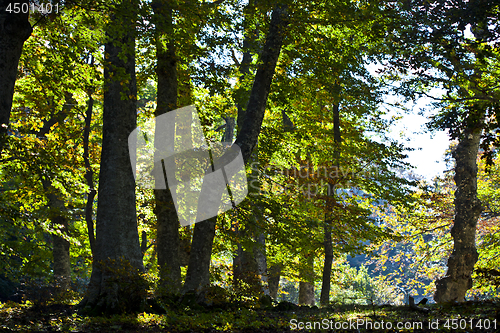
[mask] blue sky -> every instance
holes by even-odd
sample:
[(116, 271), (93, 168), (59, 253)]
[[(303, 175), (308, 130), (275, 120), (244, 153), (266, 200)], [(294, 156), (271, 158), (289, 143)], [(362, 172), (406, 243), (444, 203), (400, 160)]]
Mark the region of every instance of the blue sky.
[[(390, 129), (390, 137), (404, 144), (407, 147), (415, 150), (408, 152), (408, 162), (415, 166), (414, 173), (422, 176), (430, 182), (436, 175), (441, 175), (446, 168), (446, 164), (444, 161), (444, 155), (449, 146), (450, 142), (448, 135), (443, 131), (435, 131), (430, 134), (425, 125), (429, 120), (429, 116), (438, 112), (430, 106), (432, 99), (428, 97), (418, 99), (412, 103), (406, 103), (404, 107), (413, 111), (407, 112), (399, 111), (388, 104), (403, 103), (403, 99), (395, 95), (387, 95), (383, 98), (385, 103), (384, 107), (388, 109), (387, 118), (395, 116), (403, 118), (396, 121)], [(380, 64), (370, 64), (366, 67), (372, 75), (378, 76), (377, 70), (384, 66)], [(429, 95), (437, 97), (443, 94), (442, 90), (434, 89), (429, 92)]]
[[(406, 146), (415, 150), (408, 152), (408, 161), (415, 167), (414, 172), (422, 176), (426, 179), (430, 181), (437, 175), (441, 175), (446, 168), (446, 164), (444, 160), (444, 155), (449, 146), (450, 142), (449, 138), (446, 132), (442, 131), (436, 131), (431, 133), (427, 130), (425, 125), (428, 121), (427, 116), (432, 114), (436, 111), (429, 108), (430, 98), (421, 98), (413, 104), (413, 112), (404, 115), (391, 127), (391, 137), (398, 140)], [(418, 111), (424, 108), (426, 116), (420, 115)]]

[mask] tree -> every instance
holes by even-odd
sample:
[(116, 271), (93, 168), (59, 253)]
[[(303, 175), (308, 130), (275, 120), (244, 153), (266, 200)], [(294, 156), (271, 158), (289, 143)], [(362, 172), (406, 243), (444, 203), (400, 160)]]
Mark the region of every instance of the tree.
[[(258, 137), (264, 116), (267, 99), (275, 69), (283, 42), (286, 27), (288, 23), (288, 9), (286, 5), (278, 4), (274, 7), (268, 33), (266, 37), (266, 42), (260, 57), (261, 61), (257, 71), (245, 114), (245, 119), (234, 144), (240, 148), (245, 164), (249, 159), (252, 151), (257, 142)], [(216, 217), (196, 224), (194, 230), (189, 264), (185, 283), (183, 287), (183, 291), (197, 291), (206, 286), (209, 282), (209, 272), (211, 253), (215, 231)], [(224, 160), (225, 156), (223, 155), (220, 160)]]
[[(41, 254), (46, 253), (39, 248), (45, 247), (51, 250), (53, 258), (34, 260), (32, 266), (45, 268), (50, 265), (45, 274), (23, 274), (29, 268), (21, 264), (17, 273), (8, 277), (17, 280), (26, 276), (26, 283), (41, 278), (52, 284), (55, 278), (61, 290), (69, 289), (74, 268), (84, 271), (89, 261), (88, 247), (80, 245), (87, 243), (81, 225), (85, 187), (81, 170), (83, 163), (80, 150), (81, 133), (84, 125), (81, 119), (82, 101), (79, 97), (95, 79), (96, 72), (88, 59), (100, 37), (100, 32), (92, 29), (93, 15), (83, 15), (82, 11), (67, 9), (63, 15), (40, 21), (33, 31), (33, 38), (24, 43), (24, 51), (20, 59), (20, 71), (16, 85), (10, 122), (10, 136), (4, 151), (4, 157), (2, 165), (3, 181), (16, 180), (14, 185), (4, 197), (19, 196), (13, 205), (31, 217), (17, 220), (15, 216), (5, 217), (26, 231), (24, 240), (32, 245), (18, 244), (12, 247), (15, 251), (24, 252), (23, 248), (33, 246)], [(95, 144), (88, 151), (91, 155), (88, 162), (95, 163)], [(95, 143), (95, 130), (87, 133)], [(45, 280), (49, 273), (55, 276)]]
[(114, 6), (109, 23), (106, 28), (107, 38), (105, 46), (104, 76), (105, 82), (103, 112), (103, 137), (99, 183), (95, 247), (92, 275), (86, 296), (80, 304), (86, 310), (98, 313), (113, 313), (139, 310), (143, 304), (146, 287), (140, 274), (144, 270), (138, 235), (135, 196), (135, 183), (128, 148), (128, 136), (136, 128), (136, 102), (135, 49), (136, 23), (139, 3), (134, 0), (126, 0)]
[[(390, 45), (396, 57), (389, 61), (392, 68), (397, 68), (407, 75), (396, 90), (409, 97), (421, 94), (426, 95), (428, 87), (439, 87), (445, 89), (445, 95), (437, 99), (436, 105), (442, 110), (433, 120), (433, 128), (447, 129), (453, 139), (460, 139), (455, 154), (455, 180), (458, 189), (455, 193), (455, 221), (451, 233), (454, 238), (454, 249), (448, 261), (448, 271), (445, 277), (436, 281), (437, 288), (434, 297), (437, 302), (463, 301), (467, 291), (472, 285), (471, 277), (477, 257), (475, 242), (476, 223), (482, 208), (476, 192), (477, 173), (476, 158), (480, 145), (487, 152), (485, 156), (491, 161), (491, 145), (497, 140), (494, 130), (498, 128), (498, 86), (489, 84), (498, 80), (498, 71), (493, 63), (498, 63), (498, 54), (492, 46), (500, 35), (499, 27), (494, 24), (497, 20), (499, 8), (498, 3), (491, 1), (423, 1), (418, 0), (386, 4), (387, 10), (401, 19), (392, 20), (387, 35), (393, 41)], [(466, 37), (466, 25), (470, 25), (475, 38)]]
[[(157, 93), (157, 107), (155, 113), (155, 117), (177, 108), (178, 86), (178, 78), (177, 74), (178, 60), (176, 53), (173, 17), (173, 4), (169, 1), (153, 1), (152, 6), (154, 10), (157, 67), (156, 72), (158, 78)], [(164, 292), (177, 293), (181, 286), (181, 278), (179, 248), (179, 222), (171, 193), (167, 185), (167, 189), (154, 189), (156, 205), (155, 212), (157, 220), (157, 245), (158, 263), (160, 267), (161, 288)], [(164, 129), (160, 129), (157, 122), (155, 132), (155, 145), (159, 144), (159, 138), (165, 138)], [(167, 181), (161, 174), (160, 179), (155, 179), (156, 185)], [(175, 164), (166, 164), (166, 168), (175, 168)], [(167, 133), (173, 136), (175, 133)]]
[[(12, 1), (2, 0), (0, 3), (0, 71), (3, 73), (0, 82), (0, 157), (7, 138), (7, 132), (10, 116), (14, 91), (14, 87), (16, 80), (18, 65), (24, 42), (28, 39), (32, 32), (32, 28), (29, 22), (29, 12), (22, 13), (7, 12), (8, 5), (12, 5)], [(19, 2), (20, 6), (30, 2), (25, 0)]]
[[(401, 290), (405, 290), (407, 294), (431, 298), (435, 291), (434, 281), (446, 273), (446, 260), (453, 251), (453, 239), (450, 232), (454, 223), (455, 207), (453, 199), (457, 190), (453, 178), (454, 172), (452, 167), (444, 176), (436, 178), (430, 183), (422, 181), (413, 195), (414, 201), (407, 207), (395, 208), (387, 212), (384, 221), (400, 238), (390, 240), (374, 247), (376, 270), (381, 272), (380, 278)], [(497, 215), (498, 199), (496, 182), (498, 177), (498, 158), (495, 158), (495, 165), (488, 167), (480, 152), (477, 158), (478, 170), (478, 178), (477, 182), (478, 196), (485, 208), (479, 217), (476, 229), (476, 243), (479, 257), (475, 267), (473, 287), (467, 291), (467, 299), (482, 299), (496, 296), (498, 283), (495, 274), (498, 265), (496, 248), (498, 240), (496, 231), (498, 227), (498, 219)], [(457, 142), (453, 142), (448, 155), (451, 161), (451, 151), (456, 149)]]

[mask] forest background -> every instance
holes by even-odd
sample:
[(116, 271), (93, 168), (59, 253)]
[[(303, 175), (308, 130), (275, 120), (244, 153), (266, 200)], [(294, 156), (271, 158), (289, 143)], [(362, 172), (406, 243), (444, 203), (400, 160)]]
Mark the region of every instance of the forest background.
[[(143, 311), (148, 299), (176, 299), (193, 295), (199, 304), (234, 300), (251, 303), (264, 297), (311, 305), (318, 303), (400, 304), (408, 301), (408, 295), (442, 302), (498, 298), (499, 254), (499, 172), (497, 161), (499, 98), (499, 5), (494, 1), (243, 1), (128, 1), (110, 2), (82, 1), (1, 3), (1, 34), (2, 102), (0, 224), (1, 299), (47, 301), (42, 290), (78, 300), (81, 308), (91, 314)], [(234, 209), (188, 227), (180, 227), (170, 191), (135, 188), (127, 141), (130, 132), (151, 118), (186, 105), (196, 105), (209, 147), (225, 141), (239, 146), (247, 169), (249, 196)], [(399, 116), (387, 112), (407, 112), (404, 102), (387, 103), (386, 95), (393, 94), (408, 102), (429, 94), (433, 88), (443, 93), (432, 96), (429, 130), (445, 129), (453, 141), (447, 156), (449, 171), (429, 183), (415, 175), (405, 160), (406, 148), (391, 138), (388, 131)], [(375, 75), (366, 69), (372, 63), (380, 68)]]

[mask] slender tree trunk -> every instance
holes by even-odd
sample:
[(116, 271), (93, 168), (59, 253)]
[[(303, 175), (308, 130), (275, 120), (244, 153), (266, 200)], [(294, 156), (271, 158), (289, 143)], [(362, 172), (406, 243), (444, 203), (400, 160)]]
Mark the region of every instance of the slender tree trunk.
[[(28, 20), (29, 13), (21, 13), (17, 14), (6, 12), (7, 5), (12, 4), (14, 1), (0, 0), (0, 94), (0, 157), (7, 141), (7, 128), (9, 124), (10, 116), (19, 60), (21, 55), (24, 42), (28, 39), (32, 32), (32, 28)], [(21, 4), (28, 3), (28, 1), (16, 1)]]
[(42, 183), (45, 192), (49, 203), (49, 217), (54, 228), (60, 231), (60, 234), (52, 234), (53, 273), (58, 292), (61, 292), (69, 290), (71, 282), (71, 275), (70, 246), (69, 240), (65, 239), (68, 235), (68, 219), (63, 215), (66, 210), (64, 203), (57, 195), (57, 191), (51, 184), (50, 180), (43, 178)]
[(233, 141), (234, 134), (235, 130), (235, 121), (234, 117), (225, 117), (224, 119), (226, 123), (225, 131), (223, 137), (222, 141), (230, 145)]
[(81, 303), (85, 310), (95, 314), (103, 313), (107, 314), (140, 311), (144, 303), (146, 286), (140, 274), (144, 270), (137, 226), (135, 194), (135, 182), (129, 153), (128, 142), (129, 134), (136, 128), (136, 114), (135, 41), (135, 26), (138, 9), (138, 2), (134, 0), (120, 2), (114, 9), (110, 24), (106, 27), (108, 40), (105, 45), (103, 121), (103, 132), (96, 228), (95, 250), (91, 280), (85, 297)]
[(283, 264), (282, 263), (279, 263), (275, 264), (271, 264), (268, 270), (269, 282), (269, 294), (275, 301), (277, 298), (277, 294), (279, 289), (279, 285), (281, 276), (281, 272), (283, 268)]
[[(66, 239), (69, 235), (68, 221), (66, 216), (67, 210), (58, 190), (52, 186), (51, 178), (55, 176), (49, 176), (51, 171), (47, 170), (41, 177), (41, 182), (48, 201), (49, 211), (49, 218), (54, 228), (58, 230), (57, 234), (52, 234), (53, 273), (58, 293), (69, 290), (71, 281), (70, 242)], [(68, 115), (71, 109), (71, 105), (76, 104), (72, 94), (68, 92), (65, 95), (65, 105), (61, 114), (53, 114), (48, 120), (44, 120), (44, 124), (40, 130), (31, 132), (45, 142), (47, 139), (46, 135), (50, 132), (53, 126), (59, 122), (63, 122)]]
[(53, 217), (52, 221), (53, 225), (60, 229), (62, 235), (52, 235), (53, 249), (53, 257), (54, 263), (53, 270), (55, 281), (60, 292), (68, 291), (71, 287), (71, 269), (70, 246), (70, 242), (63, 237), (69, 235), (69, 227), (67, 218), (61, 215)]
[[(263, 119), (268, 95), (283, 41), (286, 27), (288, 23), (288, 14), (286, 6), (277, 6), (273, 12), (269, 29), (259, 65), (251, 92), (249, 101), (242, 126), (234, 144), (240, 147), (243, 157), (244, 162), (247, 163), (250, 157), (252, 151), (257, 142)], [(209, 271), (212, 247), (215, 234), (216, 217), (195, 224), (189, 264), (183, 289), (184, 292), (188, 291), (199, 290), (204, 287), (209, 283)], [(202, 192), (208, 190), (202, 187)]]
[(308, 305), (312, 306), (315, 305), (314, 286), (314, 257), (311, 253), (303, 257), (305, 261), (306, 265), (300, 269), (301, 280), (299, 284), (299, 305)]
[[(157, 220), (157, 236), (156, 241), (158, 260), (160, 271), (160, 293), (178, 293), (181, 286), (180, 254), (179, 249), (180, 244), (179, 235), (179, 222), (172, 196), (167, 184), (165, 189), (157, 189), (161, 187), (157, 185), (154, 191), (156, 204), (155, 213)], [(173, 37), (173, 11), (170, 1), (160, 0), (155, 0), (152, 4), (154, 11), (154, 20), (156, 28), (156, 47), (158, 84), (157, 89), (157, 107), (155, 113), (156, 117), (177, 108), (178, 88), (177, 61)], [(155, 145), (160, 144), (159, 140), (166, 135), (174, 135), (173, 131), (164, 134), (165, 128), (160, 128), (157, 121), (155, 131)], [(160, 179), (155, 179), (156, 184), (164, 183), (168, 180), (161, 176)], [(175, 168), (175, 164), (166, 162), (165, 168)]]
[(330, 221), (325, 221), (324, 228), (324, 239), (325, 259), (323, 271), (321, 292), (320, 299), (320, 304), (323, 306), (329, 306), (329, 299), (330, 291), (331, 283), (330, 285), (332, 267), (333, 257), (333, 251), (331, 229), (331, 225)]
[[(322, 280), (322, 284), (320, 300), (320, 304), (323, 306), (329, 305), (329, 298), (331, 283), (331, 274), (333, 258), (333, 253), (332, 236), (331, 232), (332, 228), (334, 206), (332, 201), (336, 200), (335, 199), (334, 186), (329, 183), (328, 185), (329, 197), (327, 200), (324, 228), (324, 239), (325, 259)], [(339, 104), (337, 103), (333, 105), (333, 118), (334, 140), (335, 148), (334, 155), (337, 170), (339, 166), (341, 137), (340, 128)]]
[(261, 287), (261, 292), (265, 295), (269, 295), (269, 285), (267, 265), (266, 244), (266, 235), (262, 231), (260, 227), (257, 227), (259, 234), (256, 238), (256, 246), (253, 251), (254, 257), (257, 264), (257, 272), (259, 279), (259, 284)]
[(96, 195), (96, 190), (94, 184), (94, 174), (91, 166), (89, 154), (89, 145), (90, 129), (92, 118), (93, 103), (92, 92), (89, 92), (88, 95), (89, 96), (88, 105), (85, 117), (85, 125), (83, 139), (83, 146), (84, 150), (83, 155), (85, 167), (85, 177), (87, 184), (89, 187), (89, 192), (87, 195), (87, 200), (85, 209), (85, 213), (87, 229), (91, 251), (92, 255), (94, 255), (95, 245), (95, 235), (94, 230), (93, 211), (93, 207), (94, 199)]
[[(243, 127), (243, 123), (245, 108), (248, 103), (251, 87), (248, 82), (251, 78), (250, 77), (251, 72), (250, 67), (252, 63), (253, 54), (259, 54), (255, 46), (255, 42), (258, 36), (258, 32), (254, 31), (255, 32), (244, 32), (245, 37), (243, 41), (243, 56), (241, 61), (239, 64), (239, 69), (240, 75), (239, 82), (240, 86), (235, 92), (234, 97), (238, 111), (237, 120), (237, 125), (239, 130)], [(255, 0), (250, 0), (245, 9), (245, 24), (253, 21), (255, 17)]]
[[(260, 294), (261, 290), (260, 280), (258, 274), (258, 266), (252, 251), (244, 250), (240, 245), (236, 254), (233, 258), (233, 283), (235, 290), (244, 294), (251, 295)], [(247, 284), (246, 288), (244, 288), (242, 283)]]
[(445, 277), (436, 281), (436, 290), (434, 296), (434, 300), (439, 303), (455, 301), (458, 302), (463, 302), (467, 291), (472, 287), (472, 274), (478, 258), (475, 242), (476, 229), (477, 221), (482, 210), (481, 202), (477, 197), (477, 166), (476, 162), (477, 158), (481, 134), (481, 130), (477, 129), (467, 130), (464, 136), (460, 141), (454, 153), (455, 163), (455, 181), (456, 185), (455, 200), (455, 213), (454, 224), (451, 231), (452, 236), (454, 240), (454, 249), (448, 261), (448, 269)]

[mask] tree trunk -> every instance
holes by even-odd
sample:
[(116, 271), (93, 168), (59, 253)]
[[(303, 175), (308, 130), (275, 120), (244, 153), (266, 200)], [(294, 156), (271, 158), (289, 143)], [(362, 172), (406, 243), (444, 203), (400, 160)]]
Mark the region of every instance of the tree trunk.
[[(259, 267), (255, 256), (255, 252), (245, 248), (238, 241), (237, 246), (237, 250), (233, 257), (233, 285), (235, 289), (242, 293), (253, 294), (260, 293), (261, 287), (258, 275)], [(245, 37), (243, 41), (243, 56), (239, 66), (240, 77), (239, 80), (239, 87), (234, 93), (234, 97), (238, 111), (237, 119), (238, 129), (242, 129), (245, 112), (245, 108), (248, 104), (251, 88), (249, 84), (251, 77), (250, 67), (252, 63), (253, 54), (258, 54), (255, 44), (258, 32), (253, 31), (249, 32), (244, 32)], [(243, 229), (240, 225), (236, 225), (235, 232), (237, 239), (241, 239), (245, 237), (254, 237), (253, 233), (248, 231), (251, 227), (256, 225), (256, 223), (247, 222)], [(254, 1), (250, 0), (244, 10), (244, 26), (254, 20), (256, 10)], [(246, 182), (251, 185), (248, 196), (257, 195), (253, 190), (252, 186), (257, 179), (255, 170), (252, 170), (250, 177)], [(257, 150), (253, 150), (251, 159), (255, 160)], [(248, 290), (244, 289), (241, 281), (248, 285)], [(255, 220), (253, 216), (251, 220)]]
[(271, 265), (270, 266), (268, 270), (269, 284), (269, 294), (275, 301), (277, 298), (277, 294), (279, 289), (279, 285), (281, 276), (281, 272), (283, 268), (283, 264), (279, 263)]
[[(250, 157), (252, 151), (257, 142), (263, 119), (268, 95), (283, 41), (286, 27), (288, 23), (288, 14), (286, 6), (277, 6), (273, 12), (269, 29), (260, 62), (251, 92), (249, 101), (242, 126), (234, 144), (240, 147), (243, 157), (244, 162), (247, 163)], [(213, 240), (215, 235), (215, 226), (217, 218), (212, 218), (195, 224), (190, 259), (183, 291), (199, 290), (209, 283), (209, 270)], [(202, 193), (208, 189), (202, 186)], [(224, 159), (224, 154), (220, 159)]]
[[(12, 1), (0, 0), (0, 98), (0, 157), (7, 141), (7, 128), (9, 124), (10, 116), (19, 60), (21, 55), (24, 42), (28, 39), (32, 32), (32, 28), (28, 20), (29, 14), (25, 13), (14, 14), (6, 12), (7, 5), (12, 4)], [(21, 4), (28, 3), (26, 0), (16, 2)]]
[[(267, 260), (265, 248), (265, 235), (262, 232), (258, 237), (248, 236), (245, 237), (252, 237), (254, 241), (251, 249), (245, 249), (238, 243), (238, 249), (233, 259), (233, 282), (235, 289), (250, 294), (269, 295), (269, 291), (267, 267)], [(241, 289), (241, 282), (247, 284), (249, 289)], [(257, 223), (253, 222), (251, 227), (254, 227)], [(253, 234), (254, 230), (250, 230), (250, 234)], [(256, 227), (258, 232), (260, 228)]]
[(258, 228), (259, 234), (256, 239), (257, 246), (253, 249), (254, 258), (257, 264), (257, 272), (259, 279), (259, 283), (261, 287), (261, 291), (265, 295), (269, 295), (269, 286), (267, 266), (266, 245), (265, 241), (266, 237), (264, 233)]
[[(241, 281), (245, 282), (249, 287), (248, 293), (269, 295), (267, 271), (267, 263), (265, 243), (265, 235), (262, 230), (261, 224), (258, 220), (264, 218), (261, 212), (263, 210), (257, 205), (252, 206), (253, 213), (249, 220), (245, 222), (244, 230), (237, 229), (238, 235), (240, 239), (245, 238), (253, 240), (251, 248), (245, 248), (238, 244), (238, 250), (234, 259), (233, 258), (234, 285), (237, 290), (241, 288)], [(261, 186), (258, 176), (258, 171), (253, 169), (250, 173), (247, 180), (250, 185), (248, 195), (257, 199)], [(253, 164), (256, 163), (257, 155), (257, 149), (254, 149), (251, 159)]]
[[(71, 281), (70, 243), (65, 237), (69, 236), (68, 220), (65, 215), (67, 211), (64, 201), (60, 198), (59, 192), (56, 188), (52, 186), (51, 178), (55, 178), (55, 175), (47, 176), (51, 173), (46, 170), (41, 177), (41, 182), (48, 201), (49, 211), (49, 218), (54, 228), (58, 230), (57, 234), (52, 233), (52, 243), (53, 265), (54, 280), (56, 284), (56, 289), (58, 293), (69, 290)], [(31, 132), (41, 140), (46, 141), (47, 139), (46, 135), (50, 132), (53, 126), (58, 123), (63, 122), (68, 115), (71, 109), (71, 105), (76, 103), (71, 93), (65, 92), (65, 105), (61, 114), (52, 114), (48, 120), (44, 120), (41, 130)]]
[[(244, 250), (240, 244), (238, 250), (236, 254), (233, 258), (233, 281), (234, 289), (241, 293), (245, 294), (250, 295), (260, 294), (261, 290), (260, 280), (258, 274), (258, 265), (254, 255), (253, 255), (252, 251)], [(242, 283), (246, 285), (244, 288)]]
[(128, 146), (128, 136), (136, 128), (136, 102), (135, 53), (135, 25), (138, 8), (138, 1), (130, 0), (117, 4), (107, 29), (108, 40), (105, 46), (103, 121), (103, 132), (96, 229), (95, 249), (92, 274), (86, 296), (81, 303), (86, 311), (96, 314), (108, 314), (140, 311), (145, 298), (146, 285), (141, 276), (143, 266), (137, 226), (135, 192), (135, 183)]
[(52, 223), (53, 228), (60, 231), (60, 234), (52, 234), (53, 273), (58, 292), (61, 292), (69, 290), (71, 281), (70, 243), (64, 236), (68, 236), (68, 219), (63, 215), (66, 209), (63, 201), (58, 197), (56, 189), (51, 184), (50, 180), (42, 177), (42, 184), (49, 203), (49, 217)]
[(288, 22), (288, 10), (286, 6), (278, 5), (273, 11), (269, 29), (252, 88), (240, 131), (234, 144), (240, 147), (245, 165), (250, 158), (253, 149), (257, 142), (265, 112), (266, 104), (275, 70), (278, 60)]
[(467, 290), (472, 287), (472, 275), (475, 263), (477, 262), (478, 256), (475, 243), (476, 227), (478, 219), (482, 210), (481, 202), (477, 197), (477, 166), (476, 162), (477, 158), (481, 134), (481, 130), (477, 129), (473, 129), (465, 132), (464, 136), (460, 141), (454, 153), (454, 157), (456, 162), (454, 179), (456, 184), (455, 201), (455, 213), (454, 224), (451, 231), (452, 236), (454, 240), (454, 249), (448, 261), (448, 269), (445, 277), (436, 281), (436, 290), (434, 296), (434, 300), (439, 303), (456, 301), (457, 302), (464, 302)]
[[(157, 234), (156, 243), (158, 259), (158, 263), (160, 270), (160, 294), (178, 293), (181, 286), (180, 254), (179, 249), (180, 244), (179, 235), (179, 221), (172, 196), (168, 186), (168, 181), (164, 176), (159, 179), (155, 179), (155, 213), (157, 220)], [(156, 45), (157, 67), (156, 72), (158, 77), (157, 92), (157, 107), (155, 111), (155, 117), (159, 116), (177, 108), (178, 100), (178, 81), (176, 52), (173, 39), (173, 10), (169, 1), (161, 0), (152, 1), (152, 6), (154, 10), (154, 20), (156, 28)], [(157, 121), (155, 131), (155, 145), (161, 144), (160, 138), (165, 138), (165, 134), (174, 136), (173, 131), (165, 132), (165, 128), (160, 128)], [(165, 168), (175, 168), (175, 164), (165, 160)], [(167, 189), (159, 189), (159, 184), (165, 184)]]
[(87, 229), (91, 251), (92, 255), (94, 255), (95, 245), (95, 235), (94, 230), (93, 211), (93, 207), (94, 199), (97, 193), (94, 184), (94, 173), (90, 161), (89, 146), (90, 128), (92, 119), (93, 103), (92, 92), (89, 92), (88, 95), (89, 96), (88, 105), (85, 117), (85, 125), (83, 139), (83, 148), (84, 150), (83, 155), (85, 167), (85, 177), (87, 184), (89, 187), (89, 192), (87, 195), (87, 200), (85, 209), (85, 213)]
[[(246, 105), (247, 106), (251, 89), (249, 85), (251, 71), (249, 70), (252, 63), (253, 54), (259, 54), (255, 47), (255, 42), (258, 36), (258, 32), (244, 32), (243, 49), (243, 56), (239, 66), (240, 77), (239, 80), (239, 87), (234, 94), (234, 98), (238, 110), (237, 119), (237, 123), (238, 129), (242, 130), (245, 110)], [(245, 9), (244, 23), (248, 23), (254, 21), (255, 17), (255, 1), (250, 0)]]
[[(323, 306), (329, 305), (329, 298), (331, 283), (331, 274), (333, 258), (333, 253), (332, 236), (331, 232), (333, 219), (333, 213), (334, 207), (333, 202), (335, 199), (334, 186), (329, 183), (328, 186), (328, 191), (329, 191), (327, 200), (325, 217), (324, 232), (324, 239), (325, 259), (322, 280), (322, 284), (320, 300), (320, 304)], [(339, 167), (341, 137), (340, 128), (339, 104), (335, 103), (333, 106), (333, 118), (334, 140), (335, 147), (334, 155), (337, 171)]]
[(324, 239), (325, 259), (322, 278), (322, 283), (320, 299), (320, 304), (323, 306), (328, 306), (329, 304), (331, 273), (332, 269), (333, 255), (333, 251), (331, 229), (331, 225), (330, 221), (325, 221), (324, 228)]
[(299, 305), (308, 305), (313, 306), (315, 305), (314, 284), (314, 257), (312, 253), (305, 256), (305, 267), (301, 267), (300, 272), (301, 280), (299, 284)]

